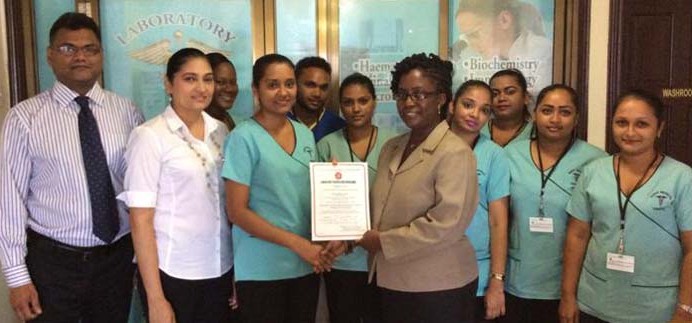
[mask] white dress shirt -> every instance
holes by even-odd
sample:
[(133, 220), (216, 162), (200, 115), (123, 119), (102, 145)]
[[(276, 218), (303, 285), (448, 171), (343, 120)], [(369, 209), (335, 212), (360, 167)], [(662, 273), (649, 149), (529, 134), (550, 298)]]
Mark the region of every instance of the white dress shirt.
[(229, 271), (232, 266), (232, 247), (230, 227), (225, 211), (225, 197), (220, 172), (223, 144), (228, 131), (222, 123), (203, 113), (205, 125), (204, 141), (196, 139), (169, 104), (163, 113), (136, 128), (130, 136), (125, 156), (128, 167), (125, 176), (125, 191), (117, 197), (126, 202), (129, 207), (155, 208), (154, 227), (157, 245), (159, 268), (167, 274), (176, 278), (192, 280), (216, 278)]
[[(26, 237), (27, 228), (52, 239), (75, 247), (92, 247), (106, 244), (93, 234), (91, 205), (80, 143), (78, 121), (79, 105), (73, 100), (79, 95), (57, 80), (51, 89), (19, 103), (10, 110), (4, 122), (2, 137), (2, 156), (0, 160), (0, 245), (3, 273), (9, 287), (18, 287), (32, 282), (24, 260), (27, 252)], [(128, 136), (134, 127), (142, 122), (143, 116), (131, 101), (103, 89), (96, 83), (87, 93), (89, 103), (97, 123), (113, 186), (116, 195), (123, 190), (123, 179), (125, 172), (125, 161), (123, 155)], [(120, 217), (120, 228), (116, 241), (130, 232), (126, 205), (118, 202), (118, 213)]]

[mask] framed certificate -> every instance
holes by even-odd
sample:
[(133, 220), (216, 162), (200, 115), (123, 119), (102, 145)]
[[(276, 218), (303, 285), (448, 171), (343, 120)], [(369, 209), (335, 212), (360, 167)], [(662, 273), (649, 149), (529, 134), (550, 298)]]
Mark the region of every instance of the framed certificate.
[(310, 163), (310, 168), (312, 219), (312, 241), (341, 240), (359, 240), (365, 232), (370, 229), (368, 167), (367, 163), (345, 162), (347, 163)]

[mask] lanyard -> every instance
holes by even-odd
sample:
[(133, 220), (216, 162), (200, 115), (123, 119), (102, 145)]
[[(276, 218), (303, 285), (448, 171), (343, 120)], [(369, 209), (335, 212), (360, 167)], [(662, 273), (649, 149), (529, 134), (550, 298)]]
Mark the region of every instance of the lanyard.
[[(520, 133), (521, 133), (528, 123), (528, 120), (525, 120), (521, 126), (517, 129), (513, 135), (507, 142), (507, 144), (508, 144), (518, 137)], [(489, 131), (491, 140), (493, 140), (494, 142), (493, 136), (493, 132), (492, 119), (489, 123)]]
[(618, 247), (618, 253), (622, 254), (624, 251), (624, 235), (626, 214), (626, 210), (629, 203), (632, 195), (641, 187), (646, 176), (656, 163), (658, 159), (659, 155), (657, 153), (655, 157), (651, 162), (644, 173), (639, 179), (635, 185), (632, 191), (626, 197), (624, 204), (622, 203), (621, 192), (620, 167), (621, 163), (618, 155), (617, 170), (615, 176), (616, 177), (618, 205), (620, 213), (620, 237)]
[(544, 216), (544, 210), (545, 206), (544, 199), (545, 188), (550, 178), (556, 169), (558, 165), (563, 158), (571, 148), (576, 140), (572, 139), (565, 149), (561, 154), (546, 176), (543, 170), (543, 164), (538, 137), (536, 137), (536, 148), (537, 152), (541, 177), (540, 201), (539, 204), (539, 216), (542, 217)]
[[(376, 127), (372, 126), (368, 141), (368, 144), (365, 156), (364, 157), (363, 162), (367, 162), (367, 159), (371, 151), (372, 144)], [(350, 154), (351, 162), (355, 162), (353, 157), (354, 153), (352, 149), (348, 134), (347, 128), (344, 128), (343, 133), (344, 131), (344, 137), (348, 146)]]

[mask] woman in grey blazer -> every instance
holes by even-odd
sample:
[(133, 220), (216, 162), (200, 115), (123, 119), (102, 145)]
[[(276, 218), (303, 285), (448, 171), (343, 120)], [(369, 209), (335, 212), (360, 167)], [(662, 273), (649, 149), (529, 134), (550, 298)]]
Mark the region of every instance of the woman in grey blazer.
[(472, 322), (478, 272), (473, 248), (465, 234), (478, 202), (478, 187), (475, 158), (469, 145), (450, 130), (442, 115), (451, 98), (452, 64), (435, 55), (422, 53), (410, 56), (395, 65), (391, 84), (400, 117), (411, 130), (387, 142), (381, 150), (375, 182), (371, 191), (372, 227), (359, 242), (369, 253), (370, 278), (375, 277), (381, 296), (383, 322)]

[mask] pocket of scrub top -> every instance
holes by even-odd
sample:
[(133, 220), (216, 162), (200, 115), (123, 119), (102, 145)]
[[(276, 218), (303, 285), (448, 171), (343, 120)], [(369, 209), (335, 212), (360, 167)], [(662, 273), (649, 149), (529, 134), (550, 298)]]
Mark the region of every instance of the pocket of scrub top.
[[(515, 250), (513, 251), (518, 251), (520, 247), (520, 239), (519, 234), (520, 224), (518, 223), (514, 223), (510, 225), (509, 247), (510, 251)], [(518, 221), (517, 217), (510, 220), (513, 221)]]
[[(677, 288), (679, 285), (678, 271), (671, 271), (674, 273), (662, 274), (661, 273), (657, 274), (651, 270), (646, 273), (638, 274), (636, 272), (636, 264), (635, 266), (635, 275), (632, 280), (632, 286), (643, 287), (655, 287), (660, 288), (673, 287)], [(667, 262), (659, 264), (659, 266), (675, 266), (680, 267), (680, 264), (675, 264), (671, 262)]]
[(596, 271), (589, 268), (589, 266), (585, 265), (584, 264), (583, 269), (584, 274), (589, 275), (596, 279), (601, 281), (604, 282), (606, 281), (605, 277)]

